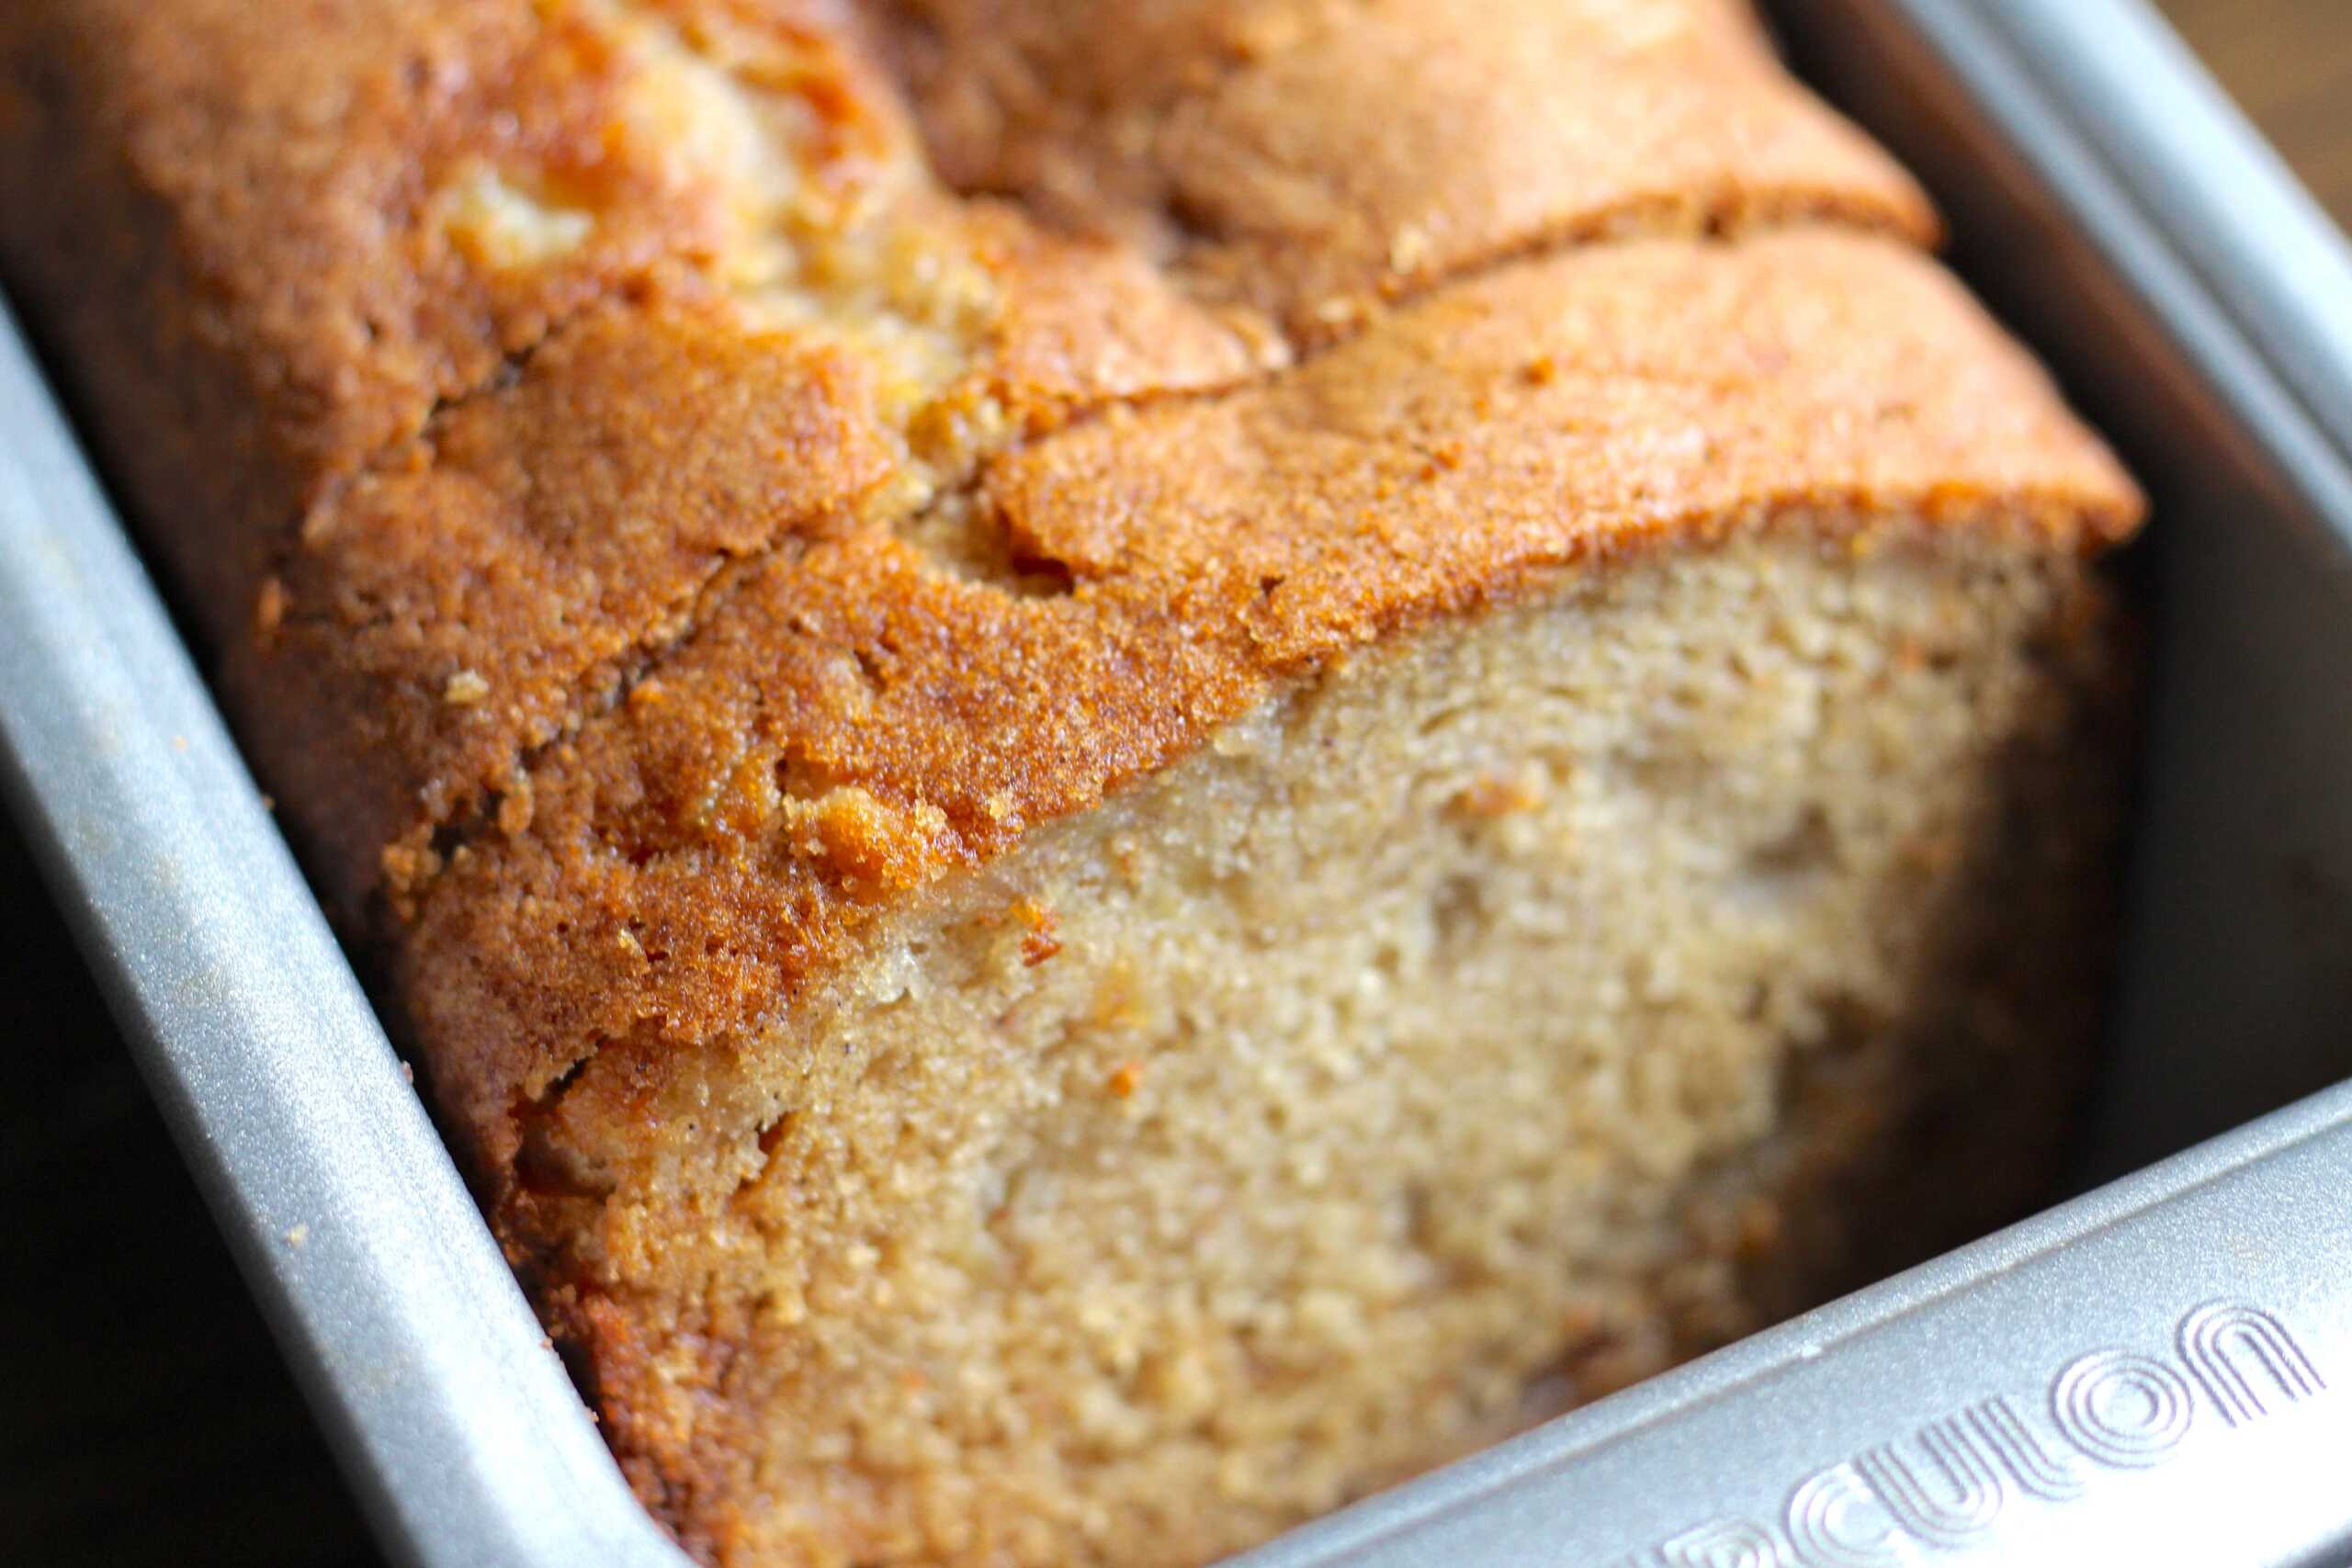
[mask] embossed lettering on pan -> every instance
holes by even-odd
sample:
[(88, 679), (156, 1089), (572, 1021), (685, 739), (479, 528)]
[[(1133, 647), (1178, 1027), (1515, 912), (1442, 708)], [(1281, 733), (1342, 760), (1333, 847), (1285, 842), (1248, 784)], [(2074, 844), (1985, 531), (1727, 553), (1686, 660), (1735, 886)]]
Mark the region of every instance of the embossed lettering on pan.
[(2145, 1470), (2166, 1462), (2200, 1426), (2217, 1437), (2324, 1393), (2329, 1387), (2310, 1356), (2278, 1315), (2247, 1303), (2217, 1299), (2180, 1318), (2171, 1356), (2118, 1347), (2091, 1351), (2068, 1361), (2051, 1380), (2035, 1414), (2030, 1402), (2000, 1393), (1921, 1427), (1908, 1438), (1874, 1446), (1800, 1481), (1771, 1527), (1751, 1519), (1728, 1519), (1679, 1534), (1657, 1547), (1617, 1560), (1611, 1568), (1901, 1568), (1927, 1554), (1981, 1546), (2018, 1504), (2067, 1505), (2094, 1493), (2102, 1476)]

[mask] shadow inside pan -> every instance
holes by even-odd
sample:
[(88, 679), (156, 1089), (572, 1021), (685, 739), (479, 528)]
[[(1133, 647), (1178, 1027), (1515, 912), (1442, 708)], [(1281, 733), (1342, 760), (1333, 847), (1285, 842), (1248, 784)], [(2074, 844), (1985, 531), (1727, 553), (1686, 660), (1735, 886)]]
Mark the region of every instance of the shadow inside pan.
[(2352, 1077), (2352, 542), (2300, 506), (2181, 351), (1945, 69), (1865, 0), (1771, 6), (1783, 43), (1804, 76), (1897, 152), (1930, 186), (1954, 233), (1950, 262), (2054, 367), (2072, 400), (2117, 446), (2152, 494), (2152, 526), (2114, 565), (2138, 607), (2149, 648), (2144, 737), (2132, 825), (2125, 933), (2101, 1070), (2077, 1135), (2067, 1190), (2081, 1191)]

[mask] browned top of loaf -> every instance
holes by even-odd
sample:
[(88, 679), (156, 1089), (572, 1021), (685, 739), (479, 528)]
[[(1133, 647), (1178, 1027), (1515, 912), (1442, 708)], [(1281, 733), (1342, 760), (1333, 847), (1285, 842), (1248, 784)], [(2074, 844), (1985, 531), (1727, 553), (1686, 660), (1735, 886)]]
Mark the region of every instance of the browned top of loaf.
[(1933, 227), (1908, 179), (1783, 76), (1736, 0), (17, 0), (0, 7), (0, 263), (75, 366), (109, 457), (225, 656), (224, 686), (248, 745), (340, 912), (394, 909), (401, 996), (466, 1127), (503, 1160), (514, 1109), (606, 1041), (648, 1064), (758, 1024), (818, 980), (888, 900), (1176, 758), (1276, 685), (1397, 628), (1655, 540), (1687, 540), (1806, 509), (2022, 523), (2065, 548), (2129, 526), (2132, 491), (2028, 364), (1906, 241)]
[(1170, 762), (1290, 678), (1431, 615), (1471, 608), (1555, 571), (1804, 515), (1859, 529), (1891, 513), (1937, 527), (2013, 528), (2043, 548), (2082, 549), (2127, 531), (2138, 515), (2133, 490), (2030, 364), (1933, 264), (1888, 241), (1803, 231), (1729, 244), (1641, 242), (1510, 266), (1438, 294), (1295, 370), (1232, 395), (1111, 415), (997, 462), (972, 526), (1065, 592), (1020, 592), (952, 570), (888, 526), (859, 527), (772, 558), (606, 721), (548, 754), (529, 780), (530, 809), (464, 849), (434, 882), (405, 953), (402, 986), (472, 1130), (503, 1154), (513, 1112), (599, 1046), (627, 1064), (594, 1090), (651, 1097), (680, 1051), (741, 1038), (823, 976), (879, 908), (932, 877), (1000, 854), (1032, 824), (1088, 807), (1126, 780)]
[(1887, 157), (1781, 73), (1745, 0), (892, 0), (893, 35), (947, 177), (966, 186), (1020, 192), (1069, 221), (1125, 234), (1174, 264), (1197, 289), (1265, 309), (1303, 336), (1326, 337), (1360, 321), (1371, 304), (1536, 245), (1640, 228), (1722, 229), (1795, 217), (1829, 218), (1926, 240), (1935, 221), (1918, 191)]
[[(228, 649), (227, 681), (258, 762), (292, 805), (331, 894), (347, 913), (365, 901), (387, 844), (413, 845), (508, 784), (516, 758), (591, 712), (636, 653), (666, 640), (719, 566), (858, 502), (911, 504), (911, 467), (952, 470), (990, 443), (1033, 434), (1103, 400), (1229, 383), (1282, 356), (1281, 345), (1224, 323), (1128, 251), (1048, 233), (1002, 204), (956, 201), (931, 180), (912, 123), (837, 3), (745, 6), (724, 0), (316, 0), (295, 17), (243, 0), (21, 0), (0, 12), (0, 254), (90, 377), (123, 471), (211, 637)], [(669, 463), (686, 445), (741, 466), (732, 490), (697, 490), (709, 458)]]
[[(1532, 246), (1609, 231), (1829, 216), (1917, 236), (1931, 220), (1902, 172), (1784, 77), (1736, 0), (1316, 5), (1286, 0), (1015, 1), (860, 6), (831, 0), (311, 0), (294, 16), (243, 0), (19, 0), (0, 12), (0, 258), (84, 376), (105, 448), (225, 661), (224, 688), (336, 908), (355, 918), (384, 882), (403, 889), (516, 784), (528, 753), (579, 728), (700, 617), (729, 566), (863, 519), (911, 514), (983, 460), (1093, 409), (1235, 384), (1361, 324), (1367, 299), (1407, 294)], [(1062, 226), (942, 186), (1012, 190)], [(926, 149), (891, 67), (910, 75), (933, 136)]]
[[(1247, 345), (1130, 255), (1047, 236), (1008, 211), (949, 204), (931, 186), (912, 124), (836, 0), (311, 0), (292, 9), (244, 0), (11, 0), (0, 12), (0, 239), (11, 276), (68, 319), (82, 305), (107, 320), (57, 323), (106, 379), (197, 380), (210, 395), (146, 434), (154, 442), (197, 428), (180, 471), (150, 479), (175, 504), (156, 520), (209, 615), (244, 618), (260, 560), (367, 462), (421, 432), (436, 409), (489, 389), (549, 335), (598, 303), (802, 290), (843, 305), (867, 286), (835, 245), (953, 256), (987, 295), (959, 324), (989, 355), (967, 392), (1002, 392), (1033, 422), (1100, 399), (1228, 380), (1255, 362)], [(209, 504), (234, 484), (234, 507)]]

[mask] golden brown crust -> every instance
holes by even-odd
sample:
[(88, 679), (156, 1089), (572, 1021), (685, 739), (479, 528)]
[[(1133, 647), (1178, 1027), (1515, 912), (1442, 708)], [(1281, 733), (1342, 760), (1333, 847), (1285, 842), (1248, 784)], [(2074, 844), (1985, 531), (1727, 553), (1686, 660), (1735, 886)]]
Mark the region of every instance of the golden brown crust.
[(2139, 513), (2132, 485), (2063, 409), (2035, 368), (1935, 265), (1887, 242), (1808, 232), (1723, 246), (1662, 243), (1594, 249), (1458, 286), (1268, 384), (1215, 399), (1110, 416), (997, 462), (978, 527), (1002, 529), (1013, 558), (1064, 574), (1071, 591), (1040, 597), (954, 573), (885, 526), (863, 526), (770, 560), (631, 699), (533, 773), (528, 826), (477, 840), (442, 874), (403, 952), (401, 986), (471, 1134), (501, 1157), (514, 1147), (514, 1112), (598, 1046), (627, 1051), (650, 1089), (674, 1054), (744, 1039), (846, 953), (873, 909), (943, 872), (999, 855), (1031, 825), (1088, 807), (1126, 780), (1168, 764), (1289, 677), (1434, 615), (1467, 610), (1552, 569), (1592, 566), (1646, 544), (1697, 543), (1791, 513), (1925, 516), (1933, 525), (2041, 529), (2052, 549), (2086, 548), (2127, 531)]
[[(210, 392), (189, 448), (151, 465), (126, 441), (135, 476), (153, 467), (158, 490), (197, 511), (185, 526), (196, 599), (219, 615), (250, 592), (255, 557), (309, 503), (375, 451), (418, 428), (437, 400), (465, 394), (585, 301), (648, 282), (663, 266), (718, 244), (726, 195), (663, 138), (632, 128), (623, 102), (643, 66), (584, 17), (543, 17), (528, 0), (418, 6), (401, 0), (342, 0), (306, 7), (300, 23), (243, 0), (102, 0), (87, 5), (27, 0), (0, 21), (0, 53), (12, 66), (8, 254), (37, 297), (69, 309), (82, 256), (104, 256), (90, 308), (138, 311), (119, 327), (62, 321), (71, 337), (158, 361), (142, 368), (161, 380), (189, 377)], [(503, 267), (469, 252), (435, 198), (477, 165), (518, 185), (578, 193), (611, 216), (579, 249), (529, 266)], [(231, 505), (205, 505), (225, 481), (242, 480)], [(173, 439), (169, 423), (140, 439)]]
[(1811, 215), (1931, 239), (1936, 222), (1918, 189), (1889, 159), (1780, 73), (1750, 11), (1736, 0), (894, 0), (897, 39), (944, 174), (962, 187), (1019, 192), (1070, 223), (1122, 233), (1167, 256), (1203, 291), (1264, 309), (1299, 335), (1320, 341), (1359, 322), (1373, 305), (1541, 244), (1645, 229), (1706, 230)]
[(398, 865), (430, 853), (417, 829), (445, 823), (490, 791), (506, 791), (510, 821), (525, 798), (514, 772), (523, 752), (577, 725), (648, 649), (667, 637), (725, 562), (821, 529), (897, 473), (901, 458), (876, 416), (865, 367), (840, 352), (753, 333), (725, 312), (596, 310), (549, 344), (515, 384), (448, 408), (309, 518), (298, 550), (270, 582), (264, 626), (229, 647), (222, 679), (236, 705), (275, 715), (248, 742), (261, 769), (294, 799), (334, 805), (305, 816), (314, 853), (348, 911), (362, 908), (387, 852)]
[[(297, 30), (228, 0), (71, 7), (43, 2), (0, 19), (0, 60), (8, 62), (6, 254), (91, 372), (104, 427), (141, 432), (114, 454), (153, 514), (164, 548), (225, 660), (231, 698), (341, 912), (358, 912), (383, 874), (429, 863), (430, 839), (510, 784), (522, 753), (564, 731), (607, 695), (629, 658), (676, 635), (714, 569), (857, 501), (905, 510), (927, 494), (909, 468), (949, 469), (1104, 400), (1231, 383), (1266, 357), (1127, 252), (1045, 234), (1007, 207), (956, 202), (927, 187), (911, 129), (834, 5), (809, 4), (797, 17), (718, 0), (422, 6), (342, 0)], [(74, 277), (85, 240), (113, 248), (95, 287)], [(79, 163), (71, 180), (36, 180), (50, 157)]]
[[(571, 327), (608, 338), (646, 311), (645, 378), (675, 321), (730, 308), (831, 366), (809, 418), (904, 448), (889, 474), (846, 452), (869, 512), (910, 511), (986, 454), (1108, 402), (1227, 385), (1284, 357), (1283, 344), (1190, 303), (1132, 247), (1046, 235), (1016, 209), (934, 191), (909, 118), (844, 0), (752, 6), (738, 0), (473, 0), (434, 6), (332, 0), (292, 29), (234, 0), (29, 2), (0, 19), (0, 165), (9, 213), (0, 251), (81, 366), (108, 445), (209, 637), (226, 649), (231, 693), (337, 907), (349, 917), (384, 883), (396, 896), (435, 863), (431, 844), (511, 784), (523, 759), (597, 708), (637, 658), (679, 634), (722, 559), (756, 554), (852, 494), (812, 478), (790, 526), (765, 504), (709, 532), (691, 506), (674, 531), (657, 483), (616, 514), (611, 477), (582, 444), (535, 451), (532, 407), (594, 403), (613, 355), (533, 352)], [(1492, 61), (1430, 50), (1460, 19), (1419, 4), (1333, 33), (1313, 7), (1155, 4), (1094, 16), (1078, 56), (1040, 53), (1068, 18), (1047, 6), (935, 13), (947, 46), (919, 51), (953, 83), (995, 79), (1012, 55), (1108, 119), (1030, 128), (1082, 148), (1153, 110), (1182, 136), (1104, 174), (1106, 193), (1140, 200), (1139, 171), (1166, 165), (1160, 201), (1195, 209), (1215, 191), (1267, 223), (1193, 249), (1193, 286), (1229, 298), (1234, 268), (1296, 297), (1270, 302), (1324, 338), (1340, 323), (1307, 297), (1418, 231), (1436, 247), (1379, 285), (1390, 292), (1653, 209), (1713, 220), (1745, 211), (1834, 212), (1917, 232), (1926, 214), (1899, 174), (1774, 72), (1750, 21), (1716, 0), (1668, 0), (1639, 13), (1548, 6), (1489, 16), (1468, 33), (1508, 46)], [(723, 422), (698, 438), (660, 411), (703, 396), (689, 374), (666, 393), (643, 383), (594, 415), (607, 440), (736, 440)], [(499, 428), (516, 450), (474, 457), (532, 476), (529, 506), (502, 505), (461, 464), (430, 476), (436, 417), (483, 440)], [(1297, 73), (1309, 57), (1378, 84), (1410, 131), (1366, 143), (1412, 157), (1360, 158), (1352, 103)], [(1257, 155), (1280, 104), (1307, 183), (1337, 181), (1312, 214), (1273, 187), (1293, 177)], [(1704, 100), (1704, 116), (1671, 118), (1672, 157), (1626, 150), (1623, 130)], [(988, 140), (943, 121), (938, 151), (952, 172), (972, 173)], [(645, 561), (639, 579), (616, 586), (610, 570), (625, 552)], [(760, 461), (756, 446), (693, 463)]]

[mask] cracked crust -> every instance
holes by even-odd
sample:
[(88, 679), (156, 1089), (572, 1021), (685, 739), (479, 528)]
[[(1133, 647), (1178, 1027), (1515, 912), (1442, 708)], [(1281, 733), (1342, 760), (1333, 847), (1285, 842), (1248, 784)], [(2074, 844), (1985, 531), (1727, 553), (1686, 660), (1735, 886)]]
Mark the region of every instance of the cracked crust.
[(278, 716), (248, 742), (261, 771), (291, 796), (335, 804), (311, 836), (346, 913), (363, 910), (379, 875), (396, 891), (421, 880), (433, 833), (495, 794), (509, 823), (529, 799), (519, 761), (608, 703), (633, 667), (677, 637), (726, 563), (837, 528), (901, 471), (903, 460), (876, 412), (869, 367), (842, 351), (745, 327), (726, 311), (597, 310), (548, 344), (513, 386), (453, 406), (363, 474), (305, 524), (300, 547), (274, 578), (266, 623), (228, 649), (221, 682), (236, 705)]
[[(1301, 303), (1299, 265), (1350, 267), (1411, 231), (1444, 242), (1376, 289), (1391, 293), (1600, 229), (1826, 216), (1923, 235), (1932, 222), (1900, 173), (1777, 73), (1751, 21), (1716, 0), (1517, 9), (1465, 31), (1536, 64), (1464, 99), (1458, 72), (1404, 70), (1453, 21), (1427, 4), (1384, 9), (1358, 38), (1309, 6), (1153, 4), (1095, 18), (1101, 81), (1063, 79), (1085, 62), (1035, 54), (1063, 18), (1048, 6), (934, 11), (931, 44), (910, 51), (904, 14), (886, 28), (932, 115), (927, 150), (858, 8), (835, 0), (752, 6), (734, 0), (329, 0), (288, 30), (236, 0), (27, 0), (0, 21), (0, 255), (80, 371), (111, 464), (143, 507), (334, 908), (352, 921), (382, 894), (399, 905), (524, 775), (528, 756), (593, 720), (636, 670), (696, 622), (728, 563), (786, 547), (842, 507), (911, 523), (996, 453), (1114, 405), (1214, 391), (1278, 369), (1294, 350), (1256, 305), (1322, 344), (1344, 323)], [(1357, 167), (1396, 202), (1229, 235), (1167, 274), (1133, 243), (1049, 231), (1016, 207), (948, 195), (931, 171), (980, 184), (988, 140), (938, 108), (1017, 52), (1044, 85), (1125, 118), (1164, 107), (1190, 138), (1104, 176), (1126, 202), (1148, 166), (1176, 182), (1153, 198), (1190, 209), (1229, 176), (1245, 207), (1278, 171), (1218, 164), (1200, 147), (1255, 145), (1272, 101), (1303, 93), (1299, 130), (1353, 135), (1267, 41), (1275, 32), (1318, 55), (1341, 43), (1425, 132), (1423, 167)], [(664, 486), (729, 460), (749, 466), (794, 426), (842, 450), (728, 518)], [(585, 443), (543, 439), (554, 413), (595, 423), (608, 438), (709, 444), (676, 475), (617, 473)], [(763, 418), (716, 408), (678, 343), (698, 333), (711, 358), (789, 384)], [(1625, 156), (1619, 131), (1649, 123), (1668, 87), (1708, 105), (1687, 157)], [(1552, 69), (1606, 92), (1589, 107), (1499, 128)], [(1212, 65), (1232, 101), (1204, 121), (1171, 96)], [(1124, 130), (1055, 122), (1066, 150), (1133, 141)], [(1229, 265), (1296, 295), (1246, 300), (1213, 275)], [(1334, 141), (1305, 151), (1310, 182), (1355, 167)]]
[(858, 264), (810, 242), (930, 251), (976, 293), (969, 323), (1027, 419), (1106, 397), (1232, 378), (1254, 363), (1240, 343), (1133, 261), (1103, 247), (1048, 241), (1009, 211), (951, 208), (928, 192), (920, 151), (894, 93), (856, 47), (836, 6), (756, 8), (714, 0), (333, 1), (307, 7), (300, 28), (243, 0), (26, 0), (0, 18), (0, 134), (6, 264), (105, 399), (138, 397), (142, 435), (116, 455), (141, 491), (175, 498), (158, 527), (216, 633), (243, 619), (267, 562), (304, 516), (377, 456), (418, 434), (436, 409), (492, 387), (549, 333), (600, 302), (859, 290), (805, 275)]
[(1017, 192), (1069, 225), (1123, 234), (1173, 265), (1198, 292), (1261, 309), (1299, 338), (1321, 342), (1358, 327), (1377, 305), (1545, 244), (1633, 232), (1737, 230), (1799, 218), (1845, 222), (1927, 242), (1937, 225), (1921, 192), (1892, 161), (1780, 72), (1752, 13), (1738, 0), (1140, 0), (1106, 8), (1085, 0), (893, 0), (894, 38), (946, 176), (965, 188)]
[(776, 547), (843, 507), (907, 515), (989, 452), (1107, 402), (1231, 384), (1281, 357), (1280, 346), (1224, 323), (1119, 248), (1046, 233), (1002, 203), (956, 201), (932, 186), (910, 124), (836, 5), (757, 9), (710, 0), (418, 6), (349, 0), (321, 7), (296, 48), (236, 0), (67, 7), (43, 0), (0, 17), (3, 249), (113, 417), (101, 428), (142, 432), (110, 454), (151, 508), (158, 539), (224, 661), (223, 680), (258, 757), (289, 802), (332, 900), (347, 919), (430, 863), (430, 843), (513, 786), (521, 760), (601, 707), (637, 658), (673, 640), (725, 561)]
[[(138, 489), (178, 502), (163, 536), (216, 627), (251, 598), (260, 560), (302, 512), (378, 451), (421, 428), (437, 402), (465, 396), (588, 302), (672, 281), (722, 246), (730, 218), (723, 180), (629, 107), (662, 87), (655, 62), (618, 41), (592, 9), (546, 17), (527, 0), (426, 6), (398, 0), (341, 0), (307, 7), (301, 27), (243, 0), (99, 0), (88, 5), (28, 0), (0, 17), (0, 58), (7, 62), (7, 261), (109, 399), (157, 383), (139, 404), (141, 434), (118, 454)], [(561, 249), (500, 245), (493, 214), (469, 227), (457, 197), (494, 179), (505, 189), (596, 209), (605, 221)]]

